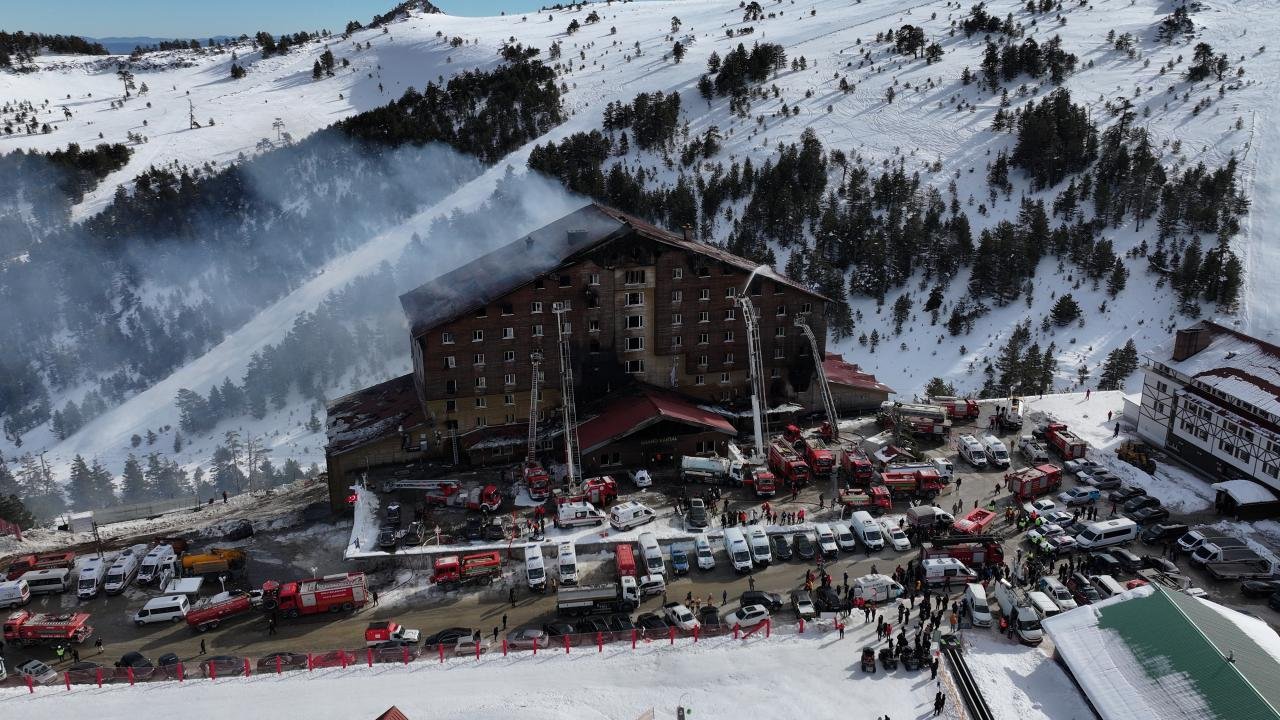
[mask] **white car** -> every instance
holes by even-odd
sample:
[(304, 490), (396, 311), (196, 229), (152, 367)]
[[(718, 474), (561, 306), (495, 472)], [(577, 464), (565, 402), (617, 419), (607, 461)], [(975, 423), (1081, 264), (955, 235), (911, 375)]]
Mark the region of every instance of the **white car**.
[(459, 637), (455, 642), (454, 653), (455, 656), (475, 656), (478, 646), (481, 654), (487, 653), (490, 649), (492, 643), (487, 639), (477, 639), (475, 635)]
[(663, 605), (664, 615), (669, 623), (685, 631), (691, 631), (700, 627), (700, 623), (686, 606), (678, 602), (671, 602)]
[(724, 625), (731, 627), (737, 625), (741, 627), (747, 627), (756, 625), (770, 617), (769, 611), (762, 605), (748, 605), (726, 615), (724, 619)]
[(892, 547), (895, 551), (906, 551), (911, 549), (910, 541), (904, 531), (895, 525), (881, 521), (881, 527), (885, 536)]
[(1084, 487), (1076, 487), (1064, 491), (1058, 494), (1057, 498), (1068, 507), (1075, 505), (1081, 505), (1096, 501), (1100, 499), (1099, 492), (1096, 488)]
[(806, 619), (816, 618), (818, 613), (812, 601), (810, 593), (804, 590), (793, 590), (791, 593), (792, 607), (799, 618)]
[(699, 535), (695, 537), (694, 546), (694, 554), (696, 558), (697, 566), (700, 570), (711, 570), (715, 568), (716, 563), (713, 551), (709, 540), (703, 535)]
[(16, 668), (18, 673), (25, 677), (31, 678), (35, 683), (42, 684), (50, 684), (58, 681), (59, 677), (57, 673), (45, 663), (37, 660), (30, 660)]
[(1055, 510), (1043, 515), (1045, 522), (1060, 525), (1064, 525), (1073, 521), (1074, 517), (1072, 513), (1059, 510)]
[(1027, 534), (1027, 540), (1033, 544), (1037, 543), (1040, 539), (1054, 537), (1065, 533), (1064, 529), (1058, 524), (1047, 523), (1039, 527), (1031, 530)]
[(1026, 503), (1021, 507), (1029, 513), (1034, 512), (1041, 515), (1051, 512), (1057, 509), (1056, 503), (1052, 500), (1048, 498), (1042, 498), (1031, 502)]
[(631, 477), (633, 484), (638, 488), (647, 488), (653, 486), (653, 480), (648, 470), (642, 469), (634, 472)]

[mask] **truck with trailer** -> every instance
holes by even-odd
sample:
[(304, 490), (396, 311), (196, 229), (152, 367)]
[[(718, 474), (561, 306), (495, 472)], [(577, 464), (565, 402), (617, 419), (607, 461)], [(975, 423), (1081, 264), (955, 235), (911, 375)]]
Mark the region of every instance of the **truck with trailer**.
[(365, 605), (368, 597), (366, 577), (361, 571), (327, 575), (322, 577), (287, 582), (267, 581), (262, 586), (262, 605), (265, 610), (278, 613), (288, 618), (325, 613), (335, 613), (354, 610)]
[(796, 452), (801, 454), (814, 475), (822, 477), (828, 476), (835, 470), (835, 453), (833, 448), (820, 437), (806, 437), (795, 424), (786, 426), (782, 439), (789, 443)]
[(874, 468), (870, 459), (864, 451), (855, 447), (845, 447), (840, 454), (839, 474), (844, 482), (858, 486), (867, 486), (874, 480)]
[(6, 575), (6, 580), (17, 580), (27, 572), (44, 569), (63, 568), (70, 570), (75, 569), (76, 554), (70, 551), (39, 554), (29, 554), (17, 556), (11, 560), (7, 568)]
[(920, 552), (920, 560), (943, 557), (955, 558), (969, 567), (980, 567), (987, 564), (999, 565), (1004, 562), (1003, 548), (1000, 538), (992, 535), (970, 535), (968, 536), (947, 536), (930, 538)]
[(26, 646), (48, 643), (64, 644), (69, 643), (83, 643), (93, 632), (93, 628), (88, 624), (91, 617), (89, 613), (33, 613), (24, 610), (12, 613), (6, 618), (3, 628), (3, 638), (6, 643), (19, 644)]
[(556, 612), (563, 616), (576, 616), (596, 614), (629, 613), (639, 608), (640, 598), (638, 586), (635, 577), (623, 575), (616, 583), (590, 586), (570, 587), (562, 586), (557, 593)]
[(853, 489), (843, 488), (839, 490), (837, 499), (840, 504), (851, 512), (865, 511), (875, 515), (879, 515), (889, 511), (892, 506), (892, 497), (888, 488), (882, 485), (873, 485), (864, 489)]
[(503, 567), (501, 555), (496, 550), (462, 555), (445, 555), (434, 558), (432, 582), (449, 587), (455, 587), (472, 584), (487, 583), (501, 576)]
[(978, 418), (980, 413), (980, 406), (976, 400), (969, 398), (963, 398), (952, 396), (931, 396), (927, 398), (929, 404), (941, 407), (945, 410), (948, 417), (958, 420), (972, 420)]
[(804, 459), (796, 452), (794, 448), (783, 439), (777, 437), (769, 444), (768, 457), (768, 466), (776, 476), (783, 479), (793, 488), (798, 488), (807, 485), (811, 476), (811, 469)]
[(228, 575), (237, 576), (243, 574), (246, 568), (247, 558), (245, 551), (232, 548), (210, 548), (207, 552), (184, 555), (181, 559), (181, 566), (184, 575)]
[(1024, 468), (1006, 473), (1005, 482), (1007, 488), (1017, 500), (1024, 501), (1049, 493), (1057, 491), (1061, 487), (1062, 479), (1062, 471), (1058, 466), (1050, 464), (1043, 464), (1038, 466)]
[(202, 632), (216, 628), (224, 621), (260, 608), (263, 602), (263, 592), (255, 590), (250, 592), (238, 591), (226, 591), (213, 596), (201, 599), (191, 604), (185, 619), (188, 625), (195, 631)]
[(932, 501), (944, 488), (945, 484), (936, 469), (931, 468), (907, 469), (899, 469), (891, 466), (880, 474), (880, 484), (889, 489), (894, 498), (919, 498)]
[(1049, 423), (1044, 430), (1044, 435), (1047, 443), (1051, 446), (1066, 460), (1086, 457), (1087, 444), (1079, 436), (1069, 430), (1064, 423)]
[(1034, 435), (1027, 434), (1020, 436), (1017, 447), (1020, 453), (1031, 463), (1042, 463), (1050, 460), (1047, 446), (1035, 438)]
[(457, 485), (444, 485), (436, 490), (429, 490), (424, 492), (423, 498), (427, 505), (450, 507), (459, 507), (467, 510), (493, 513), (500, 509), (502, 502), (502, 497), (496, 485), (489, 484), (482, 487), (463, 489)]
[(719, 484), (728, 482), (732, 478), (735, 463), (727, 458), (717, 456), (707, 457), (692, 455), (684, 455), (681, 459), (681, 479), (685, 482), (701, 482), (711, 484)]

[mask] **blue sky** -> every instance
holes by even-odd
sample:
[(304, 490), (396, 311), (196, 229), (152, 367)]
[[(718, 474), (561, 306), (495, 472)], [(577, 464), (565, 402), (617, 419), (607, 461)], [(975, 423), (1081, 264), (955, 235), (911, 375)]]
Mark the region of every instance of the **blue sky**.
[[(0, 29), (69, 34), (97, 37), (137, 36), (195, 38), (223, 35), (251, 34), (262, 28), (275, 33), (325, 29), (340, 33), (348, 20), (355, 19), (366, 24), (373, 15), (384, 12), (398, 4), (399, 0), (207, 0), (200, 2), (185, 0), (56, 0), (50, 2), (22, 2), (18, 0), (0, 0)], [(555, 0), (435, 0), (436, 5), (452, 14), (478, 16), (495, 15), (504, 10), (508, 12), (529, 12)]]

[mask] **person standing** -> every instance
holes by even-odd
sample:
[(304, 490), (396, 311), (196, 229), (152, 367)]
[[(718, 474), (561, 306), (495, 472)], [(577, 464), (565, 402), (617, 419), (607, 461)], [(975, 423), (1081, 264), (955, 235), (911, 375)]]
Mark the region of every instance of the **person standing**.
[(103, 653), (104, 647), (103, 641), (101, 637), (97, 637), (95, 641), (95, 646), (99, 655)]
[(200, 641), (199, 655), (204, 655), (206, 652), (206, 641), (203, 637)]
[(940, 691), (938, 691), (935, 696), (933, 717), (940, 715), (945, 705), (945, 695)]
[(508, 617), (505, 612), (502, 616), (502, 630), (506, 630), (508, 626)]
[(939, 666), (939, 661), (937, 657), (934, 657), (930, 663), (931, 679), (936, 679)]

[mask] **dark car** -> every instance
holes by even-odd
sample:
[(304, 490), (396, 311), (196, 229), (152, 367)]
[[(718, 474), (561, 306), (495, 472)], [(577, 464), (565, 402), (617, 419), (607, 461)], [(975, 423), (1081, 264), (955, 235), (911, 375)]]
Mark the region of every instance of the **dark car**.
[(721, 625), (721, 621), (718, 608), (712, 605), (704, 605), (698, 611), (697, 616), (700, 623), (703, 628), (717, 627)]
[(110, 682), (112, 678), (112, 670), (103, 668), (100, 664), (88, 661), (81, 661), (73, 664), (67, 668), (67, 674), (72, 682), (83, 683), (96, 682), (100, 672), (104, 682)]
[(213, 676), (220, 677), (235, 674), (244, 674), (245, 661), (238, 656), (222, 655), (211, 657), (201, 662), (200, 667), (206, 677)]
[(848, 609), (849, 605), (848, 601), (841, 598), (831, 586), (825, 585), (814, 590), (812, 594), (815, 607), (819, 612), (840, 612)]
[(400, 544), (407, 546), (419, 546), (426, 540), (426, 531), (425, 524), (420, 521), (413, 521), (405, 531), (401, 533)]
[(1149, 555), (1145, 555), (1141, 557), (1141, 563), (1143, 568), (1157, 570), (1169, 574), (1180, 574), (1180, 570), (1174, 562), (1166, 558)]
[(686, 522), (689, 528), (694, 529), (700, 529), (708, 527), (708, 516), (705, 502), (699, 498), (694, 498), (689, 501), (689, 508), (686, 517)]
[(1091, 604), (1100, 600), (1101, 598), (1100, 594), (1084, 574), (1078, 572), (1072, 574), (1065, 585), (1072, 594), (1074, 600), (1080, 605)]
[(122, 656), (120, 660), (115, 663), (115, 667), (120, 668), (130, 667), (137, 668), (149, 668), (153, 667), (153, 663), (139, 652), (135, 651), (131, 651)]
[(755, 590), (750, 590), (740, 595), (740, 605), (744, 607), (750, 605), (762, 605), (772, 613), (776, 612), (782, 608), (784, 603), (784, 599), (782, 595), (778, 593)]
[(1125, 514), (1128, 518), (1141, 525), (1145, 525), (1167, 519), (1170, 515), (1168, 509), (1161, 507), (1147, 507)]
[(283, 651), (270, 653), (257, 661), (257, 669), (273, 671), (278, 667), (282, 670), (289, 669), (306, 668), (308, 663), (307, 655), (294, 652)]
[(812, 560), (815, 556), (815, 548), (814, 544), (805, 533), (797, 532), (792, 535), (792, 546), (796, 556), (803, 560)]
[(374, 661), (380, 663), (390, 663), (411, 661), (419, 657), (419, 649), (415, 643), (402, 640), (388, 640), (376, 644), (370, 647)]
[(1241, 593), (1248, 597), (1267, 597), (1280, 590), (1280, 579), (1259, 579), (1255, 580), (1246, 580), (1241, 583)]
[(601, 618), (584, 617), (576, 620), (575, 625), (578, 633), (583, 634), (587, 633), (592, 634), (599, 632), (609, 632), (609, 628), (607, 622)]
[(224, 533), (223, 539), (229, 541), (237, 541), (246, 539), (254, 535), (254, 530), (251, 522), (246, 519), (240, 519), (231, 522)]
[(1154, 496), (1146, 495), (1142, 495), (1125, 502), (1122, 507), (1123, 512), (1127, 515), (1143, 508), (1156, 507), (1160, 506), (1160, 500)]
[(478, 540), (483, 538), (485, 530), (484, 519), (477, 515), (471, 515), (466, 518), (464, 530), (462, 531), (463, 537), (467, 540)]
[(578, 630), (576, 626), (572, 624), (560, 622), (556, 622), (543, 625), (543, 630), (547, 635), (550, 638), (576, 634)]
[(1190, 529), (1186, 524), (1178, 523), (1156, 523), (1144, 528), (1141, 534), (1141, 541), (1147, 544), (1155, 544), (1170, 539), (1180, 537)]
[(1122, 569), (1122, 565), (1115, 557), (1108, 553), (1100, 552), (1096, 552), (1088, 554), (1088, 567), (1093, 574), (1111, 574), (1120, 572)]
[(1144, 566), (1142, 560), (1135, 554), (1123, 548), (1113, 548), (1108, 550), (1108, 554), (1115, 558), (1118, 562), (1123, 570), (1130, 572), (1134, 572)]
[(1268, 606), (1274, 610), (1280, 611), (1280, 592), (1276, 592), (1269, 596), (1268, 601)]
[(624, 632), (628, 633), (636, 627), (634, 623), (628, 615), (612, 615), (606, 619), (609, 629), (614, 632)]
[(669, 627), (665, 620), (656, 614), (652, 613), (643, 613), (636, 618), (636, 623), (639, 628), (646, 630), (658, 630), (665, 631)]
[(472, 628), (452, 627), (437, 632), (425, 638), (423, 642), (424, 646), (431, 647), (440, 644), (448, 646), (453, 646), (456, 642), (458, 638), (471, 636), (475, 633)]
[(1133, 499), (1148, 494), (1145, 490), (1139, 487), (1129, 486), (1123, 486), (1107, 494), (1107, 499), (1114, 503), (1125, 503)]
[(778, 561), (788, 561), (792, 559), (793, 555), (792, 550), (784, 535), (775, 535), (770, 538), (773, 549), (773, 557)]

